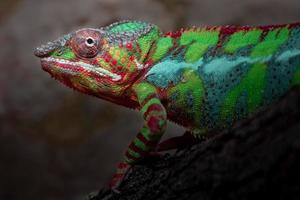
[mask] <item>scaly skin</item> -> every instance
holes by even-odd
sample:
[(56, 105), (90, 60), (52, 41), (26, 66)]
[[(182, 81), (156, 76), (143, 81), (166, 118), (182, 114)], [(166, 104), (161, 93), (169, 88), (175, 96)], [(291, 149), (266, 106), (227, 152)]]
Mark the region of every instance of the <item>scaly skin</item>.
[(64, 84), (81, 92), (88, 94), (131, 108), (139, 110), (144, 119), (143, 127), (129, 146), (124, 159), (120, 164), (110, 187), (117, 187), (130, 167), (140, 159), (155, 149), (166, 129), (167, 119), (183, 126), (196, 137), (208, 134), (211, 130), (219, 130), (231, 127), (233, 123), (263, 109), (277, 100), (289, 90), (292, 86), (300, 84), (300, 24), (291, 24), (271, 26), (249, 27), (222, 26), (186, 29), (164, 34), (154, 25), (142, 22), (130, 21), (122, 21), (97, 30), (88, 28), (75, 31), (36, 49), (35, 54), (41, 58), (42, 68)]

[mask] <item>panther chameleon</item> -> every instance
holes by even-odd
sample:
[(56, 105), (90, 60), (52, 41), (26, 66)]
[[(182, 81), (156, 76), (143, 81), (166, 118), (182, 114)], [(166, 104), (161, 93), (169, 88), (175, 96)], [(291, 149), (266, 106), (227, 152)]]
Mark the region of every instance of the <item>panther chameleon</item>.
[(158, 27), (152, 24), (138, 21), (121, 21), (99, 29), (91, 28), (84, 28), (65, 35), (36, 49), (34, 53), (41, 58), (41, 67), (52, 76), (66, 85), (79, 91), (130, 108), (139, 110), (144, 120), (143, 126), (126, 151), (124, 161), (120, 163), (111, 183), (111, 188), (117, 188), (132, 165), (144, 157), (157, 150), (161, 138), (165, 131), (168, 119), (186, 128), (189, 134), (197, 138), (208, 134), (212, 131), (217, 131), (231, 127), (235, 122), (264, 109), (279, 99), (292, 87), (300, 84), (300, 23), (265, 26), (217, 26), (181, 29), (173, 32), (162, 33)]

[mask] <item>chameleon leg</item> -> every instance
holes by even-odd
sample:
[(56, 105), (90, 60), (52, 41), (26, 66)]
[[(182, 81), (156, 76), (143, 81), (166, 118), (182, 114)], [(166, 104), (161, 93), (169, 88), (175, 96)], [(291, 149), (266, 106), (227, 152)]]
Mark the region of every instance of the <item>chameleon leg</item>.
[(199, 139), (194, 137), (189, 131), (187, 131), (181, 136), (173, 137), (163, 141), (157, 145), (156, 151), (160, 152), (161, 151), (166, 151), (170, 150), (183, 148), (188, 147), (197, 143), (200, 141)]
[(117, 188), (132, 165), (142, 158), (146, 156), (155, 149), (162, 136), (166, 129), (167, 115), (164, 107), (161, 103), (160, 100), (156, 94), (156, 89), (149, 84), (145, 83), (139, 83), (141, 84), (136, 86), (136, 94), (138, 101), (140, 105), (140, 111), (144, 119), (144, 124), (142, 128), (135, 138), (131, 143), (128, 148), (126, 152), (124, 161), (118, 165), (117, 172), (114, 176), (110, 186), (113, 188)]

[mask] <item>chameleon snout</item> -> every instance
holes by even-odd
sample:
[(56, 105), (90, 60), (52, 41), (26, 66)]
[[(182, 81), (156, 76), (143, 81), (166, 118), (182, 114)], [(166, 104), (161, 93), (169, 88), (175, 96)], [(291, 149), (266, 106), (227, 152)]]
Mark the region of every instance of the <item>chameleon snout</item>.
[(47, 56), (56, 49), (57, 49), (58, 46), (54, 43), (53, 42), (49, 42), (45, 45), (41, 45), (41, 46), (36, 48), (34, 51), (34, 55), (38, 57), (45, 57)]
[(34, 50), (34, 55), (38, 57), (45, 57), (49, 56), (52, 52), (64, 46), (68, 40), (72, 37), (72, 34), (68, 34), (59, 38), (52, 42), (48, 42), (47, 44), (44, 44), (38, 47)]

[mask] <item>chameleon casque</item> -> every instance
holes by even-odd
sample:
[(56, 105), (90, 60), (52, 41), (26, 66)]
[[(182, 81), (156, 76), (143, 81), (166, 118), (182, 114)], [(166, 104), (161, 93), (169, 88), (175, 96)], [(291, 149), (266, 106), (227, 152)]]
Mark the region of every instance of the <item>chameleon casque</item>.
[(120, 105), (139, 110), (144, 120), (143, 126), (126, 151), (124, 161), (120, 163), (111, 183), (111, 188), (116, 188), (121, 182), (124, 176), (133, 164), (156, 149), (161, 137), (165, 131), (168, 119), (183, 126), (195, 137), (206, 135), (211, 131), (220, 130), (231, 127), (233, 123), (263, 109), (277, 100), (293, 86), (300, 84), (300, 23), (269, 26), (218, 26), (183, 29), (174, 32), (162, 33), (156, 25), (137, 21), (122, 21), (98, 29), (86, 28), (67, 34), (56, 40), (40, 47), (35, 49), (35, 55), (41, 58), (41, 67), (52, 76), (66, 85), (81, 92), (101, 98)]

